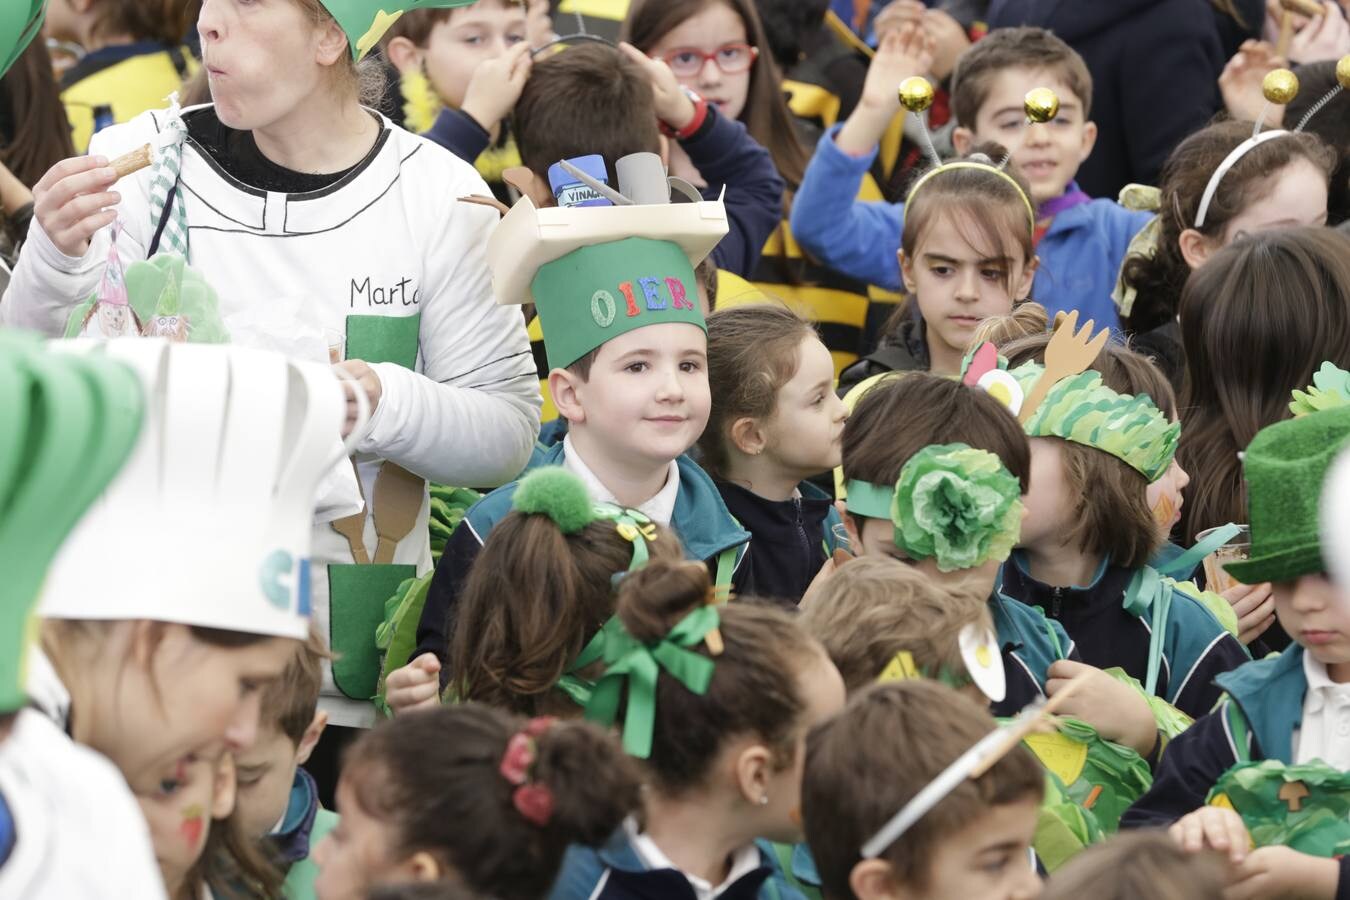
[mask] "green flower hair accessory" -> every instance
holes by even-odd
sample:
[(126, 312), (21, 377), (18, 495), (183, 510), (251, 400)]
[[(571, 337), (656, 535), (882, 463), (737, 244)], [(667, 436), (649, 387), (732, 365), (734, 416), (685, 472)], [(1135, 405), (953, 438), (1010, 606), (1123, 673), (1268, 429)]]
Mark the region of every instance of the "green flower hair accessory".
[(512, 508), (520, 513), (548, 516), (564, 534), (573, 534), (582, 530), (598, 518), (595, 504), (581, 479), (561, 467), (551, 466), (536, 469), (525, 476), (520, 482), (512, 498)]
[(890, 508), (896, 546), (915, 560), (935, 558), (940, 571), (947, 572), (975, 567), (992, 559), (1002, 561), (1008, 557), (1020, 533), (1022, 510), (1019, 482), (994, 454), (959, 443), (926, 447), (907, 462), (901, 472)]
[(1304, 391), (1295, 389), (1292, 393), (1293, 399), (1289, 405), (1289, 409), (1295, 418), (1325, 410), (1350, 405), (1350, 373), (1328, 361), (1323, 363), (1313, 379), (1313, 383)]
[(602, 656), (608, 668), (591, 690), (586, 706), (585, 719), (607, 726), (616, 722), (623, 689), (627, 684), (627, 705), (623, 730), (623, 747), (628, 754), (643, 759), (650, 757), (654, 732), (657, 682), (662, 668), (695, 695), (707, 694), (715, 668), (714, 660), (693, 650), (720, 627), (720, 615), (717, 605), (703, 605), (690, 612), (661, 639), (650, 642), (638, 641), (615, 618), (602, 629), (604, 644)]
[[(1170, 466), (1176, 451), (1180, 430), (1179, 423), (1171, 422), (1146, 395), (1131, 396), (1119, 394), (1104, 385), (1098, 372), (1089, 370), (1062, 379), (1053, 385), (1044, 399), (1023, 426), (1030, 437), (1057, 437), (1097, 449), (1116, 457), (1144, 475), (1150, 483), (1162, 477)], [(1010, 372), (1029, 394), (1045, 369), (1040, 364), (1029, 362)]]

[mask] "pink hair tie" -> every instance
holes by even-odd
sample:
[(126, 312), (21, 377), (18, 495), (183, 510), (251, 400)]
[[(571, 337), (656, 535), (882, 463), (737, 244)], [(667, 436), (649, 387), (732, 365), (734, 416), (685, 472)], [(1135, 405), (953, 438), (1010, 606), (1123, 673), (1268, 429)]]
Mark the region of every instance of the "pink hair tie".
[(538, 717), (530, 720), (524, 729), (511, 737), (499, 765), (499, 772), (509, 783), (516, 786), (513, 796), (513, 805), (523, 818), (539, 827), (547, 826), (552, 816), (554, 808), (554, 795), (547, 785), (532, 780), (532, 770), (537, 760), (537, 748), (536, 739), (548, 731), (557, 720), (552, 717)]

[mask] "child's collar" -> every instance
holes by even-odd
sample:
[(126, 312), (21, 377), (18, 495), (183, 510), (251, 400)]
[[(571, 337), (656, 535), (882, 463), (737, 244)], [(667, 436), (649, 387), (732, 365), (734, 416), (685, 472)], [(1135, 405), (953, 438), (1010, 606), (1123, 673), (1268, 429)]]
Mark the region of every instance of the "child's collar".
[(1037, 220), (1052, 218), (1071, 208), (1091, 202), (1091, 197), (1081, 190), (1076, 182), (1071, 181), (1066, 187), (1064, 193), (1039, 204), (1037, 212)]
[[(563, 465), (582, 480), (594, 500), (619, 506), (624, 506), (604, 484), (587, 463), (569, 433), (563, 438)], [(654, 521), (664, 526), (670, 526), (680, 485), (680, 475), (678, 465), (673, 459), (667, 466), (668, 472), (666, 480), (658, 492), (636, 507)]]

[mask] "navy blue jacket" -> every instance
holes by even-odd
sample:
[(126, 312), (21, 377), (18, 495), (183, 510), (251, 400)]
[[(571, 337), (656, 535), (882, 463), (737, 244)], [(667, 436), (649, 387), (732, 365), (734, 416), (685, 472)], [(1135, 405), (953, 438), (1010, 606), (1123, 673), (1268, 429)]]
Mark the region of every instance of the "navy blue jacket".
[[(1294, 764), (1292, 735), (1300, 728), (1307, 685), (1303, 667), (1303, 648), (1295, 643), (1278, 656), (1248, 663), (1216, 679), (1226, 693), (1220, 705), (1170, 742), (1155, 773), (1154, 785), (1127, 810), (1121, 821), (1121, 828), (1164, 827), (1205, 805), (1206, 797), (1222, 775), (1241, 760), (1275, 759), (1287, 765)], [(1227, 723), (1228, 705), (1234, 703), (1247, 723), (1249, 732), (1246, 752), (1239, 753)], [(1341, 875), (1336, 895), (1339, 900), (1350, 900), (1350, 857), (1340, 859)]]
[[(495, 490), (474, 505), (449, 540), (436, 567), (418, 625), (415, 657), (428, 651), (442, 662), (441, 676), (443, 688), (449, 676), (448, 645), (453, 629), (451, 625), (464, 581), (492, 528), (510, 512), (518, 480)], [(677, 460), (681, 480), (670, 527), (680, 538), (689, 559), (706, 560), (715, 577), (719, 557), (727, 550), (736, 549), (735, 571), (731, 583), (738, 594), (754, 595), (747, 559), (751, 537), (728, 512), (710, 477), (686, 455)], [(539, 446), (527, 469), (563, 463), (564, 445), (561, 440), (550, 446)]]
[(1077, 180), (1092, 197), (1115, 197), (1126, 183), (1155, 184), (1163, 162), (1181, 140), (1205, 126), (1221, 105), (1216, 81), (1225, 63), (1215, 16), (1210, 0), (1111, 0), (1107, 2), (1083, 2), (1079, 0), (993, 0), (988, 17), (990, 28), (1029, 25), (1050, 29), (1083, 57), (1094, 81), (1091, 116), (1100, 131), (1093, 152), (1078, 170)]
[[(1003, 569), (1003, 592), (1025, 604), (1043, 609), (1052, 620), (1059, 621), (1073, 638), (1083, 662), (1101, 668), (1119, 667), (1142, 683), (1146, 681), (1151, 630), (1146, 619), (1124, 610), (1123, 598), (1134, 571), (1104, 564), (1090, 585), (1057, 589), (1034, 580), (1025, 570), (1021, 552), (1016, 552)], [(1195, 719), (1210, 711), (1221, 694), (1213, 679), (1249, 661), (1247, 652), (1197, 600), (1179, 591), (1174, 594), (1162, 647), (1162, 662), (1156, 694)]]
[(829, 496), (819, 488), (804, 481), (799, 487), (801, 497), (785, 501), (769, 500), (733, 483), (715, 480), (716, 487), (732, 516), (751, 534), (755, 551), (747, 562), (757, 598), (781, 601), (795, 607), (836, 544), (830, 529), (841, 520)]
[[(598, 849), (574, 845), (568, 849), (559, 876), (548, 896), (548, 900), (696, 900), (695, 892), (684, 874), (674, 869), (648, 869), (633, 848), (625, 830), (621, 826), (604, 846)], [(770, 845), (757, 841), (762, 865), (733, 883), (718, 895), (718, 900), (804, 900), (801, 894), (784, 879)]]

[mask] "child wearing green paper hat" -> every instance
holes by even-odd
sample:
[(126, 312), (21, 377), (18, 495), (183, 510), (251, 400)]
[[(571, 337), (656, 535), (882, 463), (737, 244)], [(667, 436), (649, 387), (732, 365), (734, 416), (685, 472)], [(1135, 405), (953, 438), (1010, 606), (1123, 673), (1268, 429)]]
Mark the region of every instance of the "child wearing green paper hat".
[(801, 774), (807, 733), (837, 713), (844, 704), (844, 687), (838, 672), (821, 646), (788, 611), (753, 603), (712, 604), (712, 582), (705, 567), (693, 562), (654, 562), (623, 577), (616, 605), (619, 628), (604, 650), (606, 668), (587, 703), (587, 719), (621, 725), (625, 750), (646, 761), (647, 780), (642, 813), (627, 820), (600, 849), (574, 848), (548, 897), (552, 900), (637, 900), (644, 897), (712, 896), (734, 900), (802, 900), (780, 873), (776, 857), (759, 839), (789, 843), (801, 841)]
[[(484, 248), (498, 215), (457, 198), (489, 191), (472, 167), (441, 148), (394, 125), (363, 92), (366, 58), (390, 25), (408, 10), (465, 6), (470, 0), (206, 0), (196, 18), (212, 102), (190, 108), (157, 109), (97, 133), (89, 156), (58, 163), (41, 182), (31, 253), (24, 253), (0, 312), (0, 323), (57, 335), (97, 288), (103, 261), (115, 251), (133, 278), (133, 263), (165, 252), (182, 257), (214, 290), (232, 343), (333, 364), (345, 375), (353, 427), (358, 389), (375, 413), (358, 437), (356, 475), (346, 462), (332, 469), (315, 506), (315, 606), (340, 659), (336, 675), (325, 675), (324, 704), (335, 726), (368, 726), (380, 667), (371, 616), (403, 580), (432, 569), (425, 522), (430, 500), (422, 481), (493, 488), (520, 474), (538, 431), (540, 398), (525, 327), (518, 312), (493, 304)], [(177, 316), (156, 317), (155, 327), (196, 338), (205, 327), (185, 283)], [(150, 144), (154, 164), (120, 179), (108, 160)], [(319, 751), (322, 760), (341, 731), (333, 730)], [(116, 218), (125, 226), (115, 238), (106, 227)]]
[[(550, 392), (568, 423), (564, 439), (539, 451), (530, 466), (564, 466), (584, 481), (593, 500), (634, 509), (677, 533), (689, 558), (706, 562), (719, 588), (751, 593), (750, 567), (744, 564), (752, 539), (728, 511), (711, 478), (686, 454), (705, 428), (710, 409), (706, 326), (694, 292), (694, 269), (727, 230), (725, 209), (720, 202), (635, 204), (600, 208), (536, 208), (527, 196), (516, 205), (494, 232), (489, 251), (499, 303), (535, 302), (547, 345)], [(448, 541), (429, 588), (417, 632), (417, 657), (386, 679), (388, 704), (396, 711), (433, 702), (448, 676), (449, 632), (468, 573), (489, 533), (510, 511), (518, 481), (491, 493), (468, 511), (464, 523)], [(668, 190), (663, 170), (643, 187), (649, 195)]]
[(1235, 578), (1273, 582), (1277, 616), (1295, 642), (1280, 655), (1249, 663), (1217, 679), (1224, 692), (1220, 705), (1169, 744), (1152, 789), (1129, 810), (1121, 823), (1126, 827), (1170, 825), (1172, 836), (1188, 851), (1211, 847), (1227, 855), (1240, 888), (1257, 896), (1340, 897), (1350, 884), (1350, 862), (1342, 856), (1350, 845), (1350, 751), (1342, 732), (1345, 714), (1345, 682), (1350, 681), (1350, 603), (1328, 578), (1319, 534), (1320, 497), (1330, 464), (1350, 440), (1350, 407), (1318, 412), (1268, 427), (1257, 434), (1243, 456), (1252, 531), (1251, 558), (1227, 566)]
[[(1101, 668), (1119, 668), (1143, 685), (1145, 691), (1193, 718), (1210, 710), (1220, 694), (1212, 679), (1250, 659), (1245, 649), (1191, 589), (1162, 575), (1150, 565), (1164, 541), (1147, 500), (1149, 485), (1166, 475), (1173, 462), (1180, 426), (1168, 420), (1149, 397), (1123, 395), (1106, 386), (1100, 373), (1089, 368), (1098, 354), (1088, 345), (1078, 371), (1048, 384), (1040, 383), (1047, 369), (1032, 361), (1007, 372), (995, 369), (990, 373), (1004, 377), (1005, 393), (1031, 439), (1032, 487), (1027, 499), (1028, 514), (1016, 550), (1002, 571), (1006, 595), (1059, 621), (1074, 640), (1085, 662)], [(1063, 322), (1049, 345), (1071, 338), (1077, 316)]]
[[(1006, 697), (992, 706), (995, 715), (1011, 715), (1039, 697), (1052, 692), (1085, 669), (1069, 636), (1040, 612), (1006, 596), (997, 585), (1000, 568), (1018, 538), (1022, 522), (1022, 498), (1030, 481), (1030, 462), (1026, 436), (1004, 406), (982, 392), (942, 377), (917, 374), (882, 382), (864, 396), (845, 425), (843, 467), (848, 486), (846, 523), (856, 553), (900, 557), (940, 583), (987, 598), (1007, 678)], [(1143, 700), (1125, 686), (1104, 677), (1093, 684), (1102, 697), (1076, 697), (1067, 711), (1092, 725), (1105, 737), (1148, 754), (1157, 744), (1153, 718)]]
[(84, 896), (96, 900), (130, 897), (163, 898), (164, 892), (147, 827), (123, 774), (105, 756), (77, 743), (43, 712), (31, 707), (33, 695), (40, 693), (43, 659), (36, 645), (39, 625), (35, 612), (45, 574), (71, 527), (124, 464), (138, 434), (145, 404), (132, 371), (107, 358), (52, 353), (28, 337), (0, 330), (0, 506), (0, 638), (0, 896), (55, 900)]

